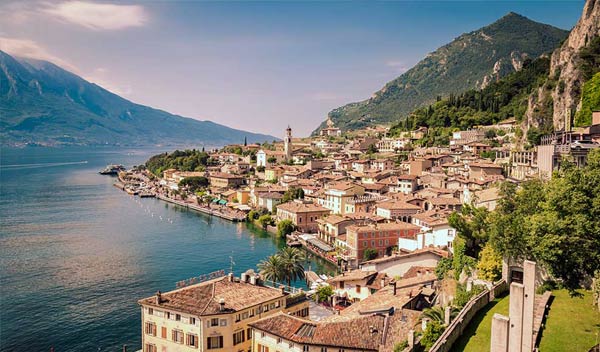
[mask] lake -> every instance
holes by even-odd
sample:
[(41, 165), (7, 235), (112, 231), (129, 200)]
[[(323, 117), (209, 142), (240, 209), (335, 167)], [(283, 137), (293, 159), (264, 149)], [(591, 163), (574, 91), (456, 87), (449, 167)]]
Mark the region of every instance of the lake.
[[(55, 351), (118, 351), (127, 343), (130, 351), (139, 349), (141, 325), (137, 300), (152, 295), (158, 290), (165, 292), (174, 289), (176, 281), (223, 269), (228, 272), (233, 262), (236, 276), (285, 246), (284, 242), (258, 229), (186, 210), (157, 200), (132, 197), (112, 186), (115, 178), (97, 174), (109, 163), (119, 163), (129, 167), (143, 163), (149, 156), (166, 150), (95, 148), (26, 148), (22, 149), (2, 149), (0, 163), (0, 351), (49, 351), (52, 346)], [(317, 272), (332, 271), (322, 260), (311, 258), (307, 265)]]

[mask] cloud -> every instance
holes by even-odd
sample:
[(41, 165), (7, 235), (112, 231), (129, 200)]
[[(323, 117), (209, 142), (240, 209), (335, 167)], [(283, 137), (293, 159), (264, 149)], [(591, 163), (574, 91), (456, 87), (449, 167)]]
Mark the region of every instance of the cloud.
[(82, 1), (67, 1), (50, 5), (42, 11), (53, 16), (63, 21), (80, 25), (93, 30), (118, 30), (131, 27), (139, 27), (145, 25), (149, 17), (144, 7), (137, 5), (122, 5), (102, 3), (94, 3)]
[(0, 37), (0, 50), (8, 53), (11, 55), (20, 57), (37, 59), (49, 61), (67, 70), (78, 73), (79, 69), (68, 61), (54, 55), (45, 48), (33, 40), (27, 39), (4, 37)]
[(82, 77), (88, 81), (96, 84), (116, 94), (126, 96), (132, 94), (132, 88), (129, 86), (123, 86), (115, 84), (109, 78), (110, 73), (108, 69), (103, 67), (96, 68), (90, 72), (84, 72), (76, 66), (68, 61), (52, 54), (45, 48), (34, 41), (29, 39), (24, 39), (5, 37), (0, 36), (0, 50), (14, 56), (49, 61), (64, 69), (76, 74)]
[(132, 89), (130, 85), (123, 86), (114, 84), (109, 78), (110, 71), (103, 67), (99, 67), (94, 69), (91, 73), (83, 75), (86, 80), (90, 82), (94, 83), (111, 92), (121, 96), (126, 96), (132, 94)]
[(385, 64), (386, 66), (391, 68), (397, 73), (402, 73), (406, 72), (409, 68), (404, 62), (395, 60), (390, 60), (392, 61), (387, 61)]

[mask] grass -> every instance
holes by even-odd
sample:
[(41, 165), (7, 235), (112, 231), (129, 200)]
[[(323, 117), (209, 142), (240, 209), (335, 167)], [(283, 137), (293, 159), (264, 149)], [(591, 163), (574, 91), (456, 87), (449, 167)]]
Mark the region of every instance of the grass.
[[(579, 291), (584, 296), (571, 298), (566, 290), (554, 290), (554, 295), (541, 337), (540, 352), (585, 352), (600, 342), (600, 313), (597, 308), (593, 306), (593, 295), (591, 291)], [(508, 316), (509, 302), (509, 296), (496, 299), (478, 312), (462, 335), (452, 348), (452, 351), (486, 352), (490, 350), (491, 321), (494, 314), (498, 313)]]
[(482, 352), (490, 350), (491, 326), (492, 318), (495, 313), (506, 315), (508, 315), (509, 305), (509, 296), (497, 298), (479, 311), (473, 318), (461, 336), (453, 346), (451, 351), (461, 351)]
[(550, 352), (559, 351), (563, 352), (576, 351), (587, 351), (600, 342), (600, 313), (597, 308), (593, 306), (593, 295), (591, 291), (579, 291), (583, 294), (582, 298), (575, 297), (571, 298), (566, 290), (557, 290), (553, 292), (554, 300), (551, 305), (544, 330), (542, 332), (540, 347), (540, 351), (545, 352)]

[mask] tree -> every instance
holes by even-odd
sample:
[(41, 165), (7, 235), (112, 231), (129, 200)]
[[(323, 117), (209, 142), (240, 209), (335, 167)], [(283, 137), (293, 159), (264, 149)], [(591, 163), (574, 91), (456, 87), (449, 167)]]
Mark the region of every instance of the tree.
[(315, 295), (318, 303), (319, 302), (327, 302), (331, 296), (333, 296), (334, 292), (332, 287), (328, 285), (323, 285), (325, 286), (319, 286), (316, 290)]
[(303, 252), (299, 248), (287, 247), (279, 251), (278, 255), (281, 262), (282, 268), (282, 280), (287, 281), (288, 286), (291, 286), (291, 282), (295, 280), (304, 278), (304, 268), (303, 264), (306, 259)]
[(377, 258), (378, 254), (377, 250), (372, 248), (366, 248), (363, 253), (363, 259), (366, 261), (372, 260), (376, 258)]
[(258, 265), (261, 275), (267, 280), (275, 282), (280, 282), (284, 280), (283, 265), (282, 259), (277, 255), (273, 255), (262, 261)]
[(209, 185), (209, 181), (206, 177), (200, 176), (193, 176), (189, 177), (186, 177), (179, 182), (178, 186), (181, 188), (186, 188), (190, 191), (195, 193), (198, 190), (206, 187)]
[(393, 352), (401, 352), (405, 350), (409, 345), (408, 341), (407, 340), (403, 340), (403, 341), (396, 343), (394, 346)]
[(281, 221), (277, 224), (278, 234), (280, 237), (284, 238), (289, 234), (296, 230), (296, 226), (294, 224), (291, 220), (286, 219)]
[[(434, 306), (434, 307), (423, 309), (423, 317), (427, 318), (431, 321), (435, 321), (441, 324), (445, 324), (445, 308), (440, 306)], [(456, 307), (450, 307), (450, 321), (458, 315), (459, 311)]]
[(261, 215), (258, 219), (258, 221), (264, 229), (268, 228), (266, 227), (273, 224), (273, 220), (271, 216), (266, 214), (265, 215)]
[(267, 162), (271, 164), (273, 164), (277, 162), (277, 158), (273, 156), (272, 156), (268, 158), (267, 157)]
[(282, 198), (282, 203), (288, 202), (295, 199), (303, 199), (304, 197), (304, 192), (302, 188), (298, 187), (290, 187), (284, 194)]
[(253, 210), (251, 210), (247, 215), (248, 220), (252, 221), (258, 219), (260, 215), (257, 211)]
[(375, 144), (370, 144), (367, 148), (367, 154), (374, 154), (378, 152), (378, 150)]
[(444, 332), (445, 328), (443, 325), (436, 321), (432, 321), (428, 323), (421, 340), (421, 345), (424, 347), (425, 351), (429, 351), (429, 350), (435, 343), (442, 334)]
[(479, 278), (487, 281), (494, 282), (501, 278), (502, 272), (502, 256), (494, 250), (490, 244), (486, 244), (480, 254), (479, 262), (477, 266)]

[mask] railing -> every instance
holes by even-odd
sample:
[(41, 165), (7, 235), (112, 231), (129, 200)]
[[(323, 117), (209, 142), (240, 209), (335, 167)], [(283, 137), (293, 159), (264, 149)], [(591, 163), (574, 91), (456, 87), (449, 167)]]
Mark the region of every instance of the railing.
[(462, 334), (472, 319), (480, 309), (484, 307), (496, 297), (506, 291), (508, 287), (505, 280), (501, 280), (490, 289), (487, 289), (470, 300), (462, 309), (457, 316), (449, 325), (429, 351), (432, 352), (448, 352), (456, 341)]
[(305, 292), (299, 292), (299, 293), (287, 296), (286, 299), (286, 307), (289, 307), (294, 305), (305, 301), (308, 299)]

